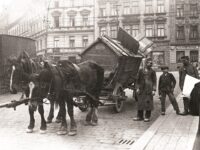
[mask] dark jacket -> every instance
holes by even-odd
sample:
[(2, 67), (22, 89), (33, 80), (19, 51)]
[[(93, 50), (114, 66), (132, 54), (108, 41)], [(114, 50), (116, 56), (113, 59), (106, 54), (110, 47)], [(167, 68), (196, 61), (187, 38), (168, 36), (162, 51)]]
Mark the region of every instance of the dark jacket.
[(141, 68), (138, 73), (138, 78), (137, 80), (136, 87), (145, 94), (150, 94), (153, 92), (151, 91), (156, 91), (157, 80), (156, 76), (156, 72), (152, 69), (148, 70), (148, 72), (144, 72), (143, 68), (142, 70)]
[(190, 96), (191, 96), (190, 102), (189, 105), (190, 109), (190, 113), (193, 115), (198, 116), (199, 114), (200, 108), (199, 110), (200, 104), (200, 82), (198, 83), (196, 83), (192, 91)]
[(168, 73), (164, 73), (160, 76), (159, 81), (158, 90), (160, 96), (161, 92), (165, 92), (170, 93), (168, 92), (173, 92), (173, 88), (174, 89), (176, 84), (176, 80), (173, 75), (174, 74)]
[(138, 78), (137, 82), (136, 87), (140, 91), (137, 95), (138, 101), (138, 110), (153, 110), (154, 106), (153, 105), (153, 98), (152, 91), (156, 91), (156, 85), (157, 81), (156, 77), (156, 73), (153, 69), (149, 69), (149, 70), (145, 72), (143, 69), (140, 69), (138, 74)]
[(198, 71), (197, 71), (196, 67), (195, 67), (191, 64), (186, 65), (188, 66), (182, 66), (179, 71), (179, 85), (181, 90), (183, 90), (183, 87), (186, 74), (187, 74), (198, 79), (199, 79)]

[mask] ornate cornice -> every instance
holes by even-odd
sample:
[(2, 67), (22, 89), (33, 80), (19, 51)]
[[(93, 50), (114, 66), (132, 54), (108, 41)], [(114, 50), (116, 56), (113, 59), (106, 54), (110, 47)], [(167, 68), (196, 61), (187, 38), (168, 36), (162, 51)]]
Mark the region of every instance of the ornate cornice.
[(149, 22), (154, 22), (154, 18), (152, 17), (146, 17), (146, 19), (145, 17), (143, 21), (146, 23)]
[(166, 22), (167, 18), (165, 17), (158, 17), (154, 20), (157, 22)]
[(98, 23), (99, 26), (104, 25), (108, 23), (106, 20), (99, 20)]
[(80, 11), (80, 13), (82, 16), (86, 16), (90, 14), (91, 11), (86, 9), (84, 9)]

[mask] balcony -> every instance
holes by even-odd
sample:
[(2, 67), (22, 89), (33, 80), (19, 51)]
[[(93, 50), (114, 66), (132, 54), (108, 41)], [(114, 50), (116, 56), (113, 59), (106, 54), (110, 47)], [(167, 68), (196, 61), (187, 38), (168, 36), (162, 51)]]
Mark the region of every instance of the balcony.
[(47, 49), (47, 53), (51, 53), (55, 55), (72, 54), (78, 54), (82, 52), (85, 48), (83, 47), (71, 47), (73, 48), (67, 47), (59, 47), (57, 48), (49, 48)]
[(50, 30), (48, 31), (53, 32), (51, 31), (56, 32), (61, 32), (65, 31), (69, 32), (67, 31), (71, 32), (84, 31), (93, 31), (94, 29), (94, 25), (90, 25), (86, 26), (61, 26), (58, 28), (53, 28)]

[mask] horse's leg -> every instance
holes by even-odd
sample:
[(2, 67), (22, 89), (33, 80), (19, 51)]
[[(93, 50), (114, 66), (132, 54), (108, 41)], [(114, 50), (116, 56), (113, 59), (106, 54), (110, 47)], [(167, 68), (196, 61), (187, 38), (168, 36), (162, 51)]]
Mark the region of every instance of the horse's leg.
[[(91, 103), (89, 109), (89, 110), (86, 116), (85, 125), (91, 125), (91, 123), (93, 112), (93, 107)], [(91, 102), (92, 101), (88, 99), (90, 98), (88, 97), (85, 98)]]
[(94, 106), (96, 107), (93, 107), (93, 113), (92, 118), (91, 125), (96, 126), (98, 122), (98, 107)]
[(60, 123), (62, 119), (62, 113), (61, 115), (62, 112), (59, 106), (59, 111), (57, 115), (56, 120), (55, 122), (58, 123)]
[(33, 131), (33, 130), (35, 123), (34, 114), (34, 110), (30, 105), (29, 108), (30, 121), (27, 131), (27, 133), (32, 133)]
[[(91, 101), (92, 104), (91, 104), (93, 108), (92, 115), (92, 119), (91, 124), (92, 126), (96, 126), (98, 122), (98, 103), (94, 101)], [(94, 95), (96, 95), (95, 98), (98, 99), (98, 98), (97, 94), (98, 96), (97, 92), (94, 92)]]
[(54, 101), (52, 100), (50, 100), (50, 109), (49, 116), (47, 118), (47, 123), (52, 123), (52, 119), (54, 118)]
[(46, 123), (44, 116), (44, 109), (43, 104), (42, 104), (38, 106), (38, 112), (40, 113), (41, 119), (41, 123), (40, 132), (41, 134), (45, 133), (47, 132), (45, 132), (47, 128)]
[(57, 134), (62, 135), (68, 134), (67, 133), (67, 126), (66, 115), (66, 111), (65, 104), (64, 100), (60, 100), (59, 105), (61, 113), (61, 119), (62, 117), (61, 121), (61, 125), (60, 129), (57, 133)]
[(67, 104), (68, 112), (70, 119), (71, 124), (69, 133), (68, 134), (69, 136), (73, 136), (77, 134), (77, 127), (74, 117), (73, 102), (72, 96), (71, 98), (70, 96), (67, 100)]

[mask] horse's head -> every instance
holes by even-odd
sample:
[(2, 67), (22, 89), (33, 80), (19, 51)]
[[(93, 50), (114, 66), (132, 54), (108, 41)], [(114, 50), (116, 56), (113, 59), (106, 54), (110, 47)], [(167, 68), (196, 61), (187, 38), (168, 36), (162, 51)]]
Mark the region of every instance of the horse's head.
[(10, 81), (10, 89), (11, 93), (16, 93), (16, 89), (14, 87), (14, 83), (17, 82), (24, 81), (26, 83), (28, 80), (28, 76), (32, 73), (32, 69), (31, 60), (27, 53), (24, 50), (19, 56), (18, 58), (14, 57), (8, 59), (8, 61), (10, 65), (11, 70)]

